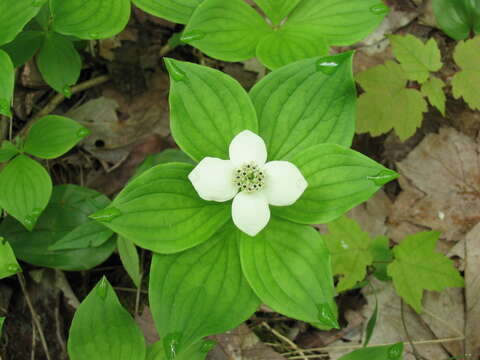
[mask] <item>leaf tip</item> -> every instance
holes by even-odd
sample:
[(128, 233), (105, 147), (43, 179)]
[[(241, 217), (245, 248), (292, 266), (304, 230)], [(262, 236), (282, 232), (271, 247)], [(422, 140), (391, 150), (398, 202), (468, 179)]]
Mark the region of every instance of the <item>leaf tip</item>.
[(392, 170), (388, 169), (384, 169), (377, 174), (372, 176), (367, 176), (367, 179), (373, 181), (375, 185), (380, 186), (382, 186), (398, 178), (399, 178), (400, 174)]
[(166, 67), (171, 79), (175, 81), (182, 81), (186, 79), (186, 75), (184, 71), (180, 69), (178, 65), (179, 61), (169, 58), (164, 58), (164, 60)]
[(99, 222), (110, 222), (114, 219), (123, 214), (121, 212), (119, 209), (113, 207), (109, 207), (98, 211), (90, 215), (89, 214), (89, 218)]

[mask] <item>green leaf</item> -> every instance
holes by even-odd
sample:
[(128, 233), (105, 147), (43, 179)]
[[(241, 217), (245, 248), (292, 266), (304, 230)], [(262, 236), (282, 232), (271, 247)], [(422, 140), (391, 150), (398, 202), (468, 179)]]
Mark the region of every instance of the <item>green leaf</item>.
[(340, 292), (351, 289), (359, 282), (365, 279), (367, 272), (367, 267), (372, 264), (373, 258), (371, 248), (372, 244), (372, 240), (368, 233), (363, 231), (355, 220), (348, 218), (344, 216), (328, 224), (329, 233), (323, 236), (332, 257), (332, 267), (333, 273), (342, 275), (337, 286), (337, 291)]
[[(407, 80), (401, 77), (402, 71), (401, 66), (392, 61), (388, 61), (384, 64), (370, 69), (358, 75), (357, 80), (367, 92), (359, 97), (358, 102), (357, 133), (369, 132), (373, 136), (377, 136), (387, 132), (393, 128), (401, 140), (404, 141), (415, 133), (416, 129), (420, 126), (423, 119), (423, 113), (428, 111), (428, 106), (421, 93), (414, 89), (406, 89), (405, 87)], [(373, 85), (383, 83), (375, 89)]]
[(266, 141), (269, 158), (277, 160), (290, 158), (299, 152), (311, 146), (326, 142), (349, 146), (353, 138), (355, 123), (355, 113), (356, 91), (352, 73), (352, 53), (348, 52), (335, 56), (302, 60), (279, 69), (269, 74), (254, 86), (250, 93), (259, 118), (260, 136)]
[(456, 63), (462, 70), (454, 76), (451, 83), (454, 97), (458, 99), (462, 97), (472, 110), (480, 110), (480, 64), (478, 60), (478, 56), (480, 49), (480, 35), (470, 40), (459, 42), (455, 49), (454, 55), (454, 59)]
[(6, 318), (4, 317), (0, 317), (0, 334), (3, 329), (4, 322)]
[(389, 12), (389, 8), (380, 0), (365, 0), (361, 1), (355, 0), (302, 0), (289, 16), (287, 21), (289, 25), (293, 25), (312, 26), (316, 28), (316, 32), (324, 36), (331, 45), (350, 45), (363, 39), (377, 28)]
[(129, 313), (121, 305), (112, 287), (104, 277), (81, 303), (74, 316), (70, 330), (68, 342), (68, 350), (71, 360), (82, 360), (86, 359), (97, 360), (145, 360), (146, 352), (145, 340), (142, 333)]
[(307, 224), (327, 223), (339, 217), (352, 208), (368, 199), (386, 183), (398, 177), (395, 172), (386, 168), (367, 157), (353, 150), (333, 144), (319, 144), (295, 155), (291, 160), (300, 170), (308, 183), (308, 187), (300, 198), (293, 205), (286, 207), (272, 207), (272, 212), (276, 215), (292, 221)]
[(464, 281), (452, 261), (444, 255), (435, 251), (437, 241), (440, 235), (439, 232), (431, 231), (429, 232), (423, 232), (408, 236), (398, 245), (393, 250), (395, 259), (388, 267), (388, 274), (392, 277), (395, 288), (398, 294), (411, 306), (419, 313), (422, 311), (422, 299), (424, 290), (441, 291), (449, 287), (460, 287), (464, 286)]
[(379, 346), (370, 347), (364, 348), (359, 349), (352, 352), (339, 358), (338, 360), (401, 360), (403, 357), (403, 343), (398, 343), (393, 345)]
[(392, 45), (394, 54), (401, 64), (407, 75), (407, 78), (422, 83), (426, 82), (431, 72), (436, 72), (442, 68), (441, 54), (436, 41), (432, 38), (425, 45), (421, 40), (410, 34), (404, 36), (396, 35), (391, 35), (389, 38)]
[(45, 2), (47, 0), (20, 0), (16, 1), (0, 1), (0, 46), (7, 43), (11, 42), (30, 20), (35, 17)]
[(126, 237), (139, 246), (160, 253), (175, 253), (195, 246), (209, 239), (230, 217), (230, 207), (228, 203), (208, 202), (201, 199), (191, 184), (187, 177), (194, 167), (189, 164), (171, 163), (156, 166), (130, 182), (115, 199), (107, 209), (91, 216), (122, 236)]
[(48, 249), (53, 251), (58, 250), (66, 250), (83, 249), (92, 247), (94, 248), (102, 245), (109, 240), (113, 233), (112, 231), (96, 221), (90, 220), (80, 225), (68, 233), (51, 246)]
[(170, 74), (171, 84), (169, 96), (171, 120), (171, 129), (173, 137), (182, 150), (198, 162), (206, 156), (228, 159), (228, 150), (231, 140), (240, 132), (247, 129), (256, 132), (258, 127), (257, 118), (252, 102), (245, 91), (237, 81), (222, 72), (206, 67), (190, 63), (177, 61), (172, 59), (166, 59), (165, 61)]
[(443, 90), (445, 83), (440, 79), (436, 77), (431, 77), (428, 81), (423, 84), (421, 88), (422, 95), (427, 97), (431, 105), (435, 107), (439, 110), (442, 115), (445, 115), (445, 110), (446, 96)]
[(52, 182), (50, 177), (46, 170), (37, 162), (24, 155), (19, 155), (6, 165), (0, 173), (0, 204), (9, 214), (17, 219), (30, 231), (34, 228), (38, 218), (48, 204), (52, 189)]
[(279, 24), (298, 4), (302, 0), (254, 0), (258, 5), (272, 21), (275, 24)]
[(0, 49), (0, 116), (3, 115), (10, 117), (12, 116), (11, 109), (11, 104), (13, 96), (14, 88), (14, 69), (13, 64), (8, 54), (4, 51)]
[[(206, 357), (210, 349), (211, 339), (206, 341), (201, 341), (194, 344), (187, 349), (180, 349), (180, 351), (175, 353), (174, 360), (205, 360)], [(158, 341), (151, 346), (147, 351), (147, 355), (146, 360), (169, 360), (165, 352), (164, 341)]]
[[(0, 236), (0, 279), (8, 277), (22, 271), (20, 266), (17, 261), (14, 253), (10, 245), (7, 240)], [(1, 325), (0, 328), (1, 331)]]
[(13, 63), (15, 67), (21, 66), (34, 56), (37, 51), (43, 43), (44, 33), (40, 31), (23, 31), (11, 42), (2, 47), (3, 50), (9, 54)]
[(141, 287), (141, 277), (139, 256), (135, 245), (133, 242), (119, 235), (117, 241), (117, 246), (120, 258), (123, 265), (128, 274), (137, 288)]
[(391, 279), (388, 275), (387, 271), (388, 263), (392, 261), (393, 257), (392, 252), (389, 245), (389, 238), (385, 236), (378, 236), (373, 239), (371, 250), (373, 257), (375, 271), (373, 274), (376, 278), (382, 281), (390, 281)]
[(194, 11), (203, 0), (164, 0), (160, 1), (156, 0), (132, 0), (135, 5), (144, 11), (158, 17), (163, 18), (175, 23), (186, 24), (191, 17)]
[(334, 290), (330, 259), (330, 255), (324, 242), (316, 230), (309, 226), (301, 225), (273, 217), (267, 227), (254, 238), (248, 236), (242, 233), (240, 240), (240, 254), (243, 271), (248, 281), (257, 295), (263, 302), (274, 310), (287, 316), (307, 322), (321, 328), (339, 327), (335, 317), (336, 307), (334, 300)]
[(265, 66), (271, 69), (276, 69), (288, 64), (299, 60), (328, 54), (329, 47), (324, 37), (315, 33), (315, 28), (307, 26), (289, 26), (287, 21), (287, 24), (276, 31), (272, 32), (261, 39), (258, 45), (256, 52), (258, 58)]
[(259, 300), (252, 291), (242, 273), (238, 251), (237, 242), (239, 232), (231, 221), (205, 243), (180, 253), (168, 255), (154, 255), (150, 275), (150, 285), (149, 290), (150, 302), (155, 323), (161, 337), (167, 340), (167, 348), (172, 348), (170, 342), (176, 341), (177, 351), (189, 346), (203, 337), (217, 333), (222, 333), (235, 327), (247, 319), (256, 309), (259, 305)]
[(52, 159), (61, 156), (72, 148), (85, 137), (91, 134), (89, 130), (74, 120), (65, 117), (54, 115), (49, 115), (40, 119), (33, 124), (28, 133), (24, 146), (24, 151), (35, 156), (46, 159)]
[(48, 267), (71, 271), (87, 270), (96, 266), (108, 258), (112, 253), (115, 247), (115, 241), (112, 239), (101, 246), (94, 248), (58, 251), (49, 250), (55, 243), (79, 226), (89, 221), (88, 215), (108, 205), (111, 201), (103, 195), (93, 190), (73, 185), (54, 186), (51, 199), (48, 206), (38, 220), (38, 224), (33, 232), (28, 232), (16, 221), (9, 216), (0, 224), (0, 233), (8, 239), (18, 258), (28, 263), (43, 267)]
[(70, 40), (63, 36), (52, 32), (47, 34), (42, 47), (37, 57), (37, 64), (43, 78), (52, 88), (66, 96), (67, 98), (71, 96), (70, 86), (75, 84), (80, 76), (81, 66), (81, 60), (80, 56)]
[(71, 35), (85, 40), (108, 38), (120, 33), (126, 26), (130, 17), (130, 13), (131, 5), (129, 0), (50, 0), (50, 5), (53, 16), (53, 29), (57, 32), (66, 35)]
[(465, 5), (468, 4), (468, 0), (459, 0), (455, 1), (449, 0), (433, 0), (433, 8), (436, 19), (440, 27), (447, 35), (456, 40), (466, 39), (470, 34), (473, 23), (472, 15), (469, 8)]
[(204, 0), (193, 14), (184, 31), (182, 38), (183, 41), (199, 49), (209, 56), (226, 61), (243, 61), (255, 57), (256, 49), (258, 42), (266, 35), (272, 31), (263, 18), (249, 5), (243, 0)]
[(18, 149), (10, 142), (6, 140), (2, 142), (0, 149), (0, 163), (9, 161), (12, 158), (17, 154), (19, 153)]
[(134, 178), (140, 175), (154, 166), (161, 164), (173, 162), (182, 162), (194, 164), (196, 163), (184, 153), (180, 150), (176, 149), (168, 149), (156, 154), (147, 156), (143, 162), (138, 166), (133, 177)]
[(376, 295), (375, 296), (375, 307), (373, 312), (370, 318), (367, 323), (366, 327), (364, 344), (363, 345), (364, 347), (368, 346), (368, 345), (370, 341), (377, 322), (378, 314), (378, 301)]

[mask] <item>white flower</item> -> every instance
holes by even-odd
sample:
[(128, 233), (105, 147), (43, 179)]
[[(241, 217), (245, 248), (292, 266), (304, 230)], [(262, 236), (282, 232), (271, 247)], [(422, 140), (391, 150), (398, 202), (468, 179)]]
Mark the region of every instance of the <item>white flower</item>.
[(285, 161), (273, 161), (266, 163), (267, 157), (266, 146), (262, 138), (250, 131), (246, 130), (238, 134), (231, 142), (229, 148), (230, 161), (209, 157), (204, 158), (191, 172), (188, 177), (201, 198), (208, 201), (224, 202), (233, 198), (232, 209), (232, 220), (238, 228), (250, 236), (255, 236), (268, 224), (270, 217), (269, 205), (280, 206), (287, 206), (295, 203), (305, 190), (308, 184), (298, 168), (292, 163)]

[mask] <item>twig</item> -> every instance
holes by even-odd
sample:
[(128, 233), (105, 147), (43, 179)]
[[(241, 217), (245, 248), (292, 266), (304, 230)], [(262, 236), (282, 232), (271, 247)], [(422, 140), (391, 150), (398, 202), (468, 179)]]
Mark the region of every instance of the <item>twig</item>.
[(404, 303), (403, 299), (400, 299), (401, 303), (401, 319), (405, 334), (412, 349), (413, 353), (414, 356), (416, 360), (425, 360), (423, 356), (419, 354), (415, 346), (412, 341), (412, 340), (408, 331), (408, 328), (406, 324), (404, 310)]
[(31, 353), (31, 360), (35, 360), (36, 346), (36, 329), (32, 316), (32, 324), (31, 322), (32, 330), (32, 336)]
[[(122, 287), (114, 287), (115, 290), (126, 292), (137, 293), (138, 289)], [(148, 294), (148, 291), (144, 290), (140, 290), (140, 293), (143, 294)]]
[(39, 334), (40, 340), (46, 356), (47, 360), (51, 360), (50, 354), (48, 348), (42, 328), (40, 323), (39, 318), (34, 308), (29, 295), (26, 286), (26, 282), (22, 272), (17, 274), (17, 275), (21, 288), (26, 300), (28, 306), (31, 313), (32, 318), (36, 328)]
[(168, 43), (163, 46), (162, 47), (159, 52), (160, 57), (162, 57), (169, 53), (169, 52), (173, 50), (173, 49), (170, 45), (170, 43), (169, 45)]
[(306, 360), (307, 358), (302, 350), (299, 349), (298, 345), (297, 345), (292, 341), (288, 338), (281, 334), (277, 331), (275, 329), (271, 328), (269, 324), (265, 322), (262, 322), (262, 325), (275, 335), (278, 338), (282, 340), (288, 344), (292, 348), (297, 350), (300, 355), (300, 356), (297, 358)]

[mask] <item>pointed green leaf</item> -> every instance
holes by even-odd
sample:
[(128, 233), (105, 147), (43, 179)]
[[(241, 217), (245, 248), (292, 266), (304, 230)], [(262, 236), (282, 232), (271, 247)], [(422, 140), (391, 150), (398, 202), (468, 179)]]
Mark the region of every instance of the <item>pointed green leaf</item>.
[[(18, 263), (14, 253), (10, 245), (4, 237), (0, 237), (0, 279), (8, 277), (22, 271), (20, 266)], [(1, 325), (0, 328), (1, 330)]]
[(320, 328), (330, 328), (338, 326), (335, 317), (336, 311), (330, 255), (324, 242), (316, 230), (309, 226), (301, 225), (272, 217), (267, 227), (254, 238), (242, 233), (240, 240), (240, 254), (243, 271), (248, 281), (259, 298), (267, 305), (278, 312), (293, 318), (308, 322)]
[(122, 306), (109, 282), (104, 277), (81, 303), (74, 316), (70, 330), (68, 342), (68, 351), (71, 360), (82, 360), (86, 359), (97, 360), (145, 360), (146, 352), (145, 340), (142, 333), (131, 316)]
[(436, 41), (432, 38), (425, 45), (421, 40), (410, 34), (404, 36), (396, 35), (391, 35), (389, 38), (392, 45), (394, 54), (401, 64), (407, 75), (408, 79), (424, 83), (429, 77), (430, 72), (435, 72), (441, 69), (443, 65), (441, 59), (441, 54)]
[(3, 325), (6, 318), (4, 317), (0, 317), (0, 334), (3, 329)]
[(258, 127), (256, 113), (251, 101), (246, 92), (237, 81), (222, 72), (206, 67), (190, 63), (177, 61), (172, 59), (165, 59), (170, 74), (171, 82), (170, 92), (171, 128), (173, 137), (182, 150), (198, 162), (206, 156), (228, 159), (228, 149), (231, 141), (237, 134), (246, 129), (257, 132)]
[(431, 105), (435, 107), (439, 110), (442, 115), (445, 115), (445, 110), (446, 96), (443, 90), (445, 83), (440, 79), (436, 77), (432, 77), (422, 85), (421, 90), (422, 94), (427, 97)]
[(480, 110), (480, 63), (477, 58), (480, 51), (480, 35), (470, 40), (459, 42), (455, 49), (454, 56), (455, 63), (462, 69), (453, 78), (451, 83), (454, 97), (458, 99), (458, 98), (462, 97), (472, 110)]
[(24, 155), (19, 155), (6, 165), (4, 169), (0, 172), (0, 204), (9, 214), (21, 222), (28, 230), (33, 230), (38, 218), (48, 204), (52, 189), (52, 182), (48, 173), (39, 163)]
[(286, 17), (290, 14), (290, 13), (297, 5), (302, 0), (254, 0), (258, 5), (272, 21), (274, 24), (278, 24)]
[(250, 93), (259, 118), (260, 136), (266, 141), (269, 159), (277, 160), (290, 158), (299, 152), (311, 146), (323, 143), (336, 143), (346, 146), (350, 146), (354, 134), (356, 90), (352, 74), (352, 53), (345, 53), (335, 56), (303, 60), (286, 66), (269, 74), (254, 86)]
[(6, 141), (3, 141), (0, 147), (0, 163), (9, 161), (12, 158), (17, 154), (19, 153), (18, 149), (10, 142), (5, 140)]
[(3, 115), (10, 117), (12, 116), (11, 109), (11, 104), (13, 96), (14, 88), (14, 67), (12, 62), (8, 54), (4, 51), (0, 49), (0, 116)]
[(252, 291), (242, 273), (238, 251), (237, 241), (239, 232), (231, 221), (205, 243), (183, 252), (169, 255), (154, 255), (150, 275), (149, 295), (153, 316), (160, 336), (164, 338), (175, 337), (178, 352), (205, 336), (227, 331), (235, 327), (248, 318), (256, 309), (259, 305), (259, 300)]
[(352, 208), (368, 199), (386, 183), (397, 178), (398, 174), (386, 168), (367, 157), (353, 150), (333, 144), (321, 144), (310, 148), (295, 155), (291, 160), (300, 170), (308, 183), (308, 187), (300, 198), (293, 205), (285, 207), (272, 207), (272, 212), (276, 215), (295, 222), (310, 224), (327, 223), (339, 217)]
[(156, 0), (132, 0), (135, 5), (136, 6), (146, 12), (161, 18), (163, 18), (175, 23), (186, 24), (189, 20), (197, 6), (204, 0), (164, 0), (160, 1)]
[(429, 231), (407, 236), (402, 242), (393, 249), (395, 259), (388, 267), (388, 275), (392, 277), (395, 288), (398, 294), (420, 314), (422, 310), (422, 299), (424, 290), (441, 291), (449, 287), (463, 287), (464, 281), (452, 261), (444, 255), (435, 251), (436, 244), (440, 234), (439, 232)]
[(92, 247), (94, 248), (102, 245), (109, 240), (113, 233), (112, 231), (96, 221), (90, 220), (80, 225), (68, 233), (48, 248), (53, 251), (60, 250), (66, 250), (83, 249)]
[(466, 39), (470, 34), (473, 23), (470, 11), (466, 5), (469, 1), (461, 0), (454, 1), (450, 0), (433, 0), (432, 4), (436, 20), (442, 30), (449, 36), (456, 40)]
[(339, 360), (399, 360), (403, 359), (403, 343), (398, 343), (393, 345), (377, 346), (369, 347), (356, 350), (350, 353), (339, 358)]
[(255, 56), (255, 50), (260, 39), (272, 31), (263, 18), (249, 5), (243, 0), (204, 0), (193, 14), (184, 31), (182, 40), (199, 49), (209, 56), (226, 61), (243, 61), (251, 58)]
[[(194, 344), (187, 349), (183, 350), (181, 349), (176, 353), (175, 360), (205, 360), (208, 353), (205, 349), (204, 344), (211, 340), (201, 341)], [(147, 351), (147, 355), (146, 360), (169, 360), (165, 353), (164, 343), (160, 340), (152, 345)]]
[(44, 33), (40, 31), (23, 31), (12, 41), (1, 48), (9, 54), (13, 63), (16, 68), (24, 64), (31, 59), (43, 43)]
[(122, 264), (130, 277), (137, 288), (141, 286), (141, 277), (139, 256), (135, 244), (131, 241), (121, 236), (118, 236), (117, 243), (117, 247)]
[(230, 204), (204, 201), (200, 198), (187, 177), (194, 165), (178, 163), (171, 163), (157, 166), (147, 171), (129, 183), (115, 199), (108, 209), (115, 209), (116, 213), (112, 216), (101, 218), (94, 217), (115, 232), (129, 239), (139, 246), (160, 253), (173, 253), (193, 247), (209, 239), (230, 217)]
[(83, 39), (98, 39), (111, 37), (121, 32), (127, 24), (130, 17), (130, 13), (131, 5), (129, 0), (50, 0), (50, 5), (53, 16), (53, 29), (57, 32), (66, 35), (71, 35)]
[(367, 323), (365, 333), (365, 339), (363, 345), (364, 347), (368, 346), (369, 343), (373, 334), (377, 322), (378, 314), (378, 301), (375, 295), (375, 307), (373, 313)]
[(382, 281), (389, 281), (392, 279), (388, 276), (387, 269), (388, 265), (393, 259), (393, 255), (391, 249), (390, 250), (389, 238), (385, 236), (378, 236), (373, 239), (371, 251), (373, 256), (375, 271), (373, 274), (376, 278)]
[(30, 20), (35, 17), (45, 2), (46, 0), (18, 0), (14, 1), (0, 1), (0, 46), (7, 43), (11, 42)]

